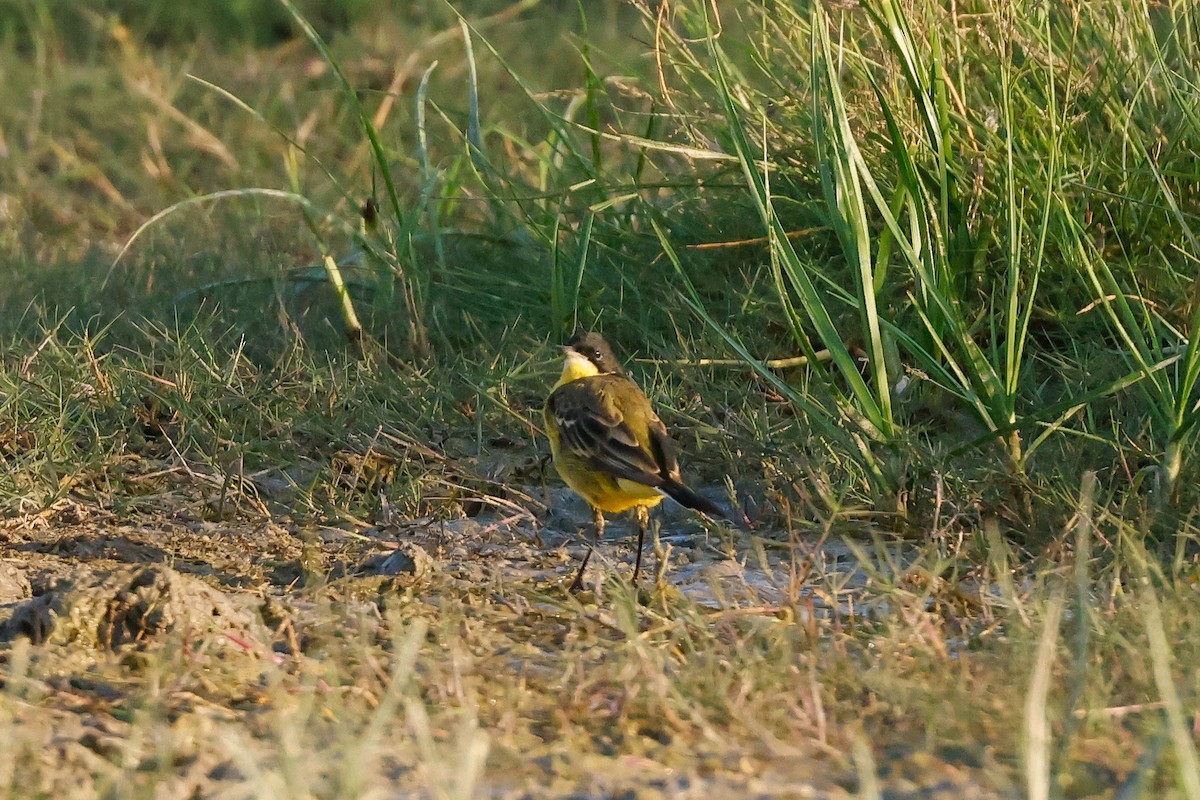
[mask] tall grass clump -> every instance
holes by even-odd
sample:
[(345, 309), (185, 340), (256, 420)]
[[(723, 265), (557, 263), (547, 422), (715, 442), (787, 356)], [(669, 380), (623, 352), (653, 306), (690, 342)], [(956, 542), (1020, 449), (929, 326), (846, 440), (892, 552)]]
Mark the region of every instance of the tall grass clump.
[[(1198, 405), (1195, 150), (1197, 138), (1196, 64), (1183, 55), (1196, 41), (1188, 10), (1178, 3), (1152, 8), (1103, 3), (1029, 10), (1008, 2), (979, 2), (950, 11), (938, 3), (873, 0), (851, 6), (787, 3), (725, 11), (706, 3), (679, 4), (670, 18), (645, 10), (659, 41), (663, 83), (693, 102), (685, 109), (691, 135), (716, 139), (735, 157), (766, 236), (773, 295), (828, 402), (823, 414), (848, 420), (879, 453), (923, 429), (947, 433), (940, 440), (957, 453), (983, 445), (1017, 477), (1026, 475), (1038, 448), (1069, 433), (1107, 440), (1115, 451), (1126, 436), (1153, 453), (1168, 487), (1177, 487), (1194, 446)], [(1133, 390), (1148, 400), (1151, 423), (1132, 431), (1111, 399)], [(820, 221), (818, 235), (796, 236), (787, 224), (798, 208)], [(831, 368), (811, 356), (827, 350)], [(954, 424), (928, 427), (938, 416)]]

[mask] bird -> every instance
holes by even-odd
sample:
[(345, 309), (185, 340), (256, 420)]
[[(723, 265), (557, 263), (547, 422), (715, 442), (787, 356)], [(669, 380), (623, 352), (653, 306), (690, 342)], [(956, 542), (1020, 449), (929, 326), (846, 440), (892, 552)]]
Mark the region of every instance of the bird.
[(584, 570), (605, 528), (605, 513), (613, 514), (635, 509), (639, 530), (633, 581), (637, 585), (649, 510), (668, 496), (687, 508), (720, 518), (728, 516), (718, 505), (684, 485), (672, 440), (642, 389), (626, 375), (607, 341), (597, 332), (576, 333), (563, 348), (564, 360), (560, 378), (552, 388), (544, 404), (543, 417), (555, 468), (565, 483), (590, 505), (594, 519), (594, 538), (570, 587), (572, 593), (582, 590)]

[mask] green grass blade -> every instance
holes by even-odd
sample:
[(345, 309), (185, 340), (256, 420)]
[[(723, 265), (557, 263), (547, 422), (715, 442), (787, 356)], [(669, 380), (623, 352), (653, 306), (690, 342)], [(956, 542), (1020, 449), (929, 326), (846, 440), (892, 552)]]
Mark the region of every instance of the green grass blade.
[(784, 271), (797, 294), (799, 301), (823, 346), (831, 352), (833, 362), (849, 388), (850, 395), (872, 428), (868, 435), (888, 437), (893, 431), (893, 421), (885, 411), (885, 406), (866, 384), (843, 338), (833, 322), (822, 298), (787, 236), (787, 232), (776, 214), (757, 156), (748, 141), (741, 117), (742, 113), (733, 99), (733, 91), (728, 81), (725, 58), (710, 31), (708, 44), (712, 67), (717, 82), (729, 132), (753, 201), (765, 226)]

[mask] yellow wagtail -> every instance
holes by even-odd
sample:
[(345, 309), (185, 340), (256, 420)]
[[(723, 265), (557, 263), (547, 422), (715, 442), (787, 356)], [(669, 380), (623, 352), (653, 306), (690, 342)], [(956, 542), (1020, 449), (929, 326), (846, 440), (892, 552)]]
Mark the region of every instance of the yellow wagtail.
[[(633, 581), (637, 583), (649, 510), (668, 496), (686, 507), (725, 518), (722, 508), (683, 485), (671, 438), (640, 387), (625, 375), (608, 344), (598, 333), (577, 333), (564, 348), (565, 360), (562, 374), (546, 401), (543, 414), (555, 466), (563, 480), (589, 503), (594, 513), (596, 542), (601, 538), (605, 524), (604, 514), (636, 509), (638, 528), (638, 543)], [(570, 588), (573, 592), (581, 589), (584, 572), (595, 545), (591, 545)]]

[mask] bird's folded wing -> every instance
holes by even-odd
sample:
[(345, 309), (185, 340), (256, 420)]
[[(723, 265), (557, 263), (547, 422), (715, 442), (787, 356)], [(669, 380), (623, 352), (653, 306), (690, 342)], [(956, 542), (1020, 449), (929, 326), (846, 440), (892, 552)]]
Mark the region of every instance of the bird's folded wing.
[(601, 397), (560, 390), (550, 399), (550, 410), (554, 415), (562, 445), (593, 468), (614, 476), (650, 486), (658, 486), (662, 481), (661, 467), (641, 445), (619, 410), (603, 402)]

